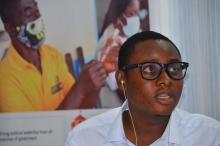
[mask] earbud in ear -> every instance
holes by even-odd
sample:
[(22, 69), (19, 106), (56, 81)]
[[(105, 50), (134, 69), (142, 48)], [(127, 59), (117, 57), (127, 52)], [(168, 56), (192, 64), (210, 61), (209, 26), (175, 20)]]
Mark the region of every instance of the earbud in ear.
[(124, 84), (126, 83), (122, 80), (121, 82), (122, 88), (124, 94), (124, 98), (127, 99), (125, 89)]
[(122, 79), (121, 84), (124, 90), (124, 85), (125, 83)]

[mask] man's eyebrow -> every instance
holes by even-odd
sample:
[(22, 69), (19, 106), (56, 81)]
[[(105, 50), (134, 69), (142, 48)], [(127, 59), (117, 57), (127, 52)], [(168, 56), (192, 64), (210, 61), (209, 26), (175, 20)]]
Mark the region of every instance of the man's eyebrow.
[(182, 60), (179, 59), (170, 59), (170, 62), (178, 62)]

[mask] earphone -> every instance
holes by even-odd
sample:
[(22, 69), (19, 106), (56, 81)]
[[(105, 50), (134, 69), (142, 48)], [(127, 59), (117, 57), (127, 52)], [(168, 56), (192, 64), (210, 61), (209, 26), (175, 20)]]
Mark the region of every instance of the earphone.
[(127, 99), (127, 98), (124, 85), (125, 83), (122, 79), (121, 83), (124, 95), (124, 98)]
[[(132, 114), (130, 110), (129, 105), (128, 106), (128, 112), (131, 119), (131, 123), (133, 128), (135, 139), (135, 146), (138, 146), (138, 139), (136, 129), (134, 124), (134, 120)], [(125, 89), (125, 81), (123, 80), (119, 82), (121, 83), (124, 95), (124, 98), (128, 100), (127, 97)], [(168, 142), (168, 146), (169, 146), (169, 140)], [(169, 129), (170, 131), (170, 128)]]
[[(132, 125), (134, 131), (135, 139), (135, 145), (137, 146), (137, 135), (136, 130), (134, 125), (134, 121), (132, 115), (130, 111), (130, 110), (128, 105), (128, 112), (130, 116)], [(124, 98), (128, 100), (126, 94), (124, 85), (125, 83), (126, 82), (122, 80), (121, 83), (124, 95)]]

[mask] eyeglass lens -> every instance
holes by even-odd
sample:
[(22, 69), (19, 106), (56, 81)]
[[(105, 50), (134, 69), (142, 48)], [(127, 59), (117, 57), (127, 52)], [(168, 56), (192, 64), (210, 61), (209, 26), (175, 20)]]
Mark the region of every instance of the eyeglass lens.
[[(141, 72), (143, 77), (146, 79), (156, 79), (161, 74), (163, 67), (163, 65), (158, 63), (146, 63), (142, 64)], [(180, 62), (176, 62), (178, 63), (170, 63), (166, 65), (165, 64), (165, 69), (168, 75), (173, 79), (181, 79), (185, 76), (186, 68), (187, 68), (186, 65)]]

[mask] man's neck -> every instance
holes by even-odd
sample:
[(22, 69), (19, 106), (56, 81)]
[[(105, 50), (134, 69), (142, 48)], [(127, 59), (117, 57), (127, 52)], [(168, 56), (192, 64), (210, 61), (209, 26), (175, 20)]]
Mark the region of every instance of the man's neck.
[[(144, 145), (144, 146), (152, 144), (155, 141), (161, 137), (164, 132), (169, 121), (170, 116), (154, 116), (138, 115), (134, 113), (132, 114), (131, 112), (132, 118), (132, 119), (127, 110), (123, 115), (123, 123), (125, 131), (125, 133), (129, 140), (131, 140), (134, 144), (136, 140), (134, 133), (136, 132), (138, 142), (138, 146), (140, 146)], [(132, 124), (132, 120), (133, 120), (135, 131)]]
[(28, 62), (32, 64), (37, 68), (40, 73), (42, 73), (41, 62), (40, 54), (39, 49), (35, 50), (31, 48), (29, 48), (24, 45), (20, 43), (16, 43), (16, 42), (17, 41), (13, 42), (12, 43), (14, 47), (21, 57), (27, 61)]

